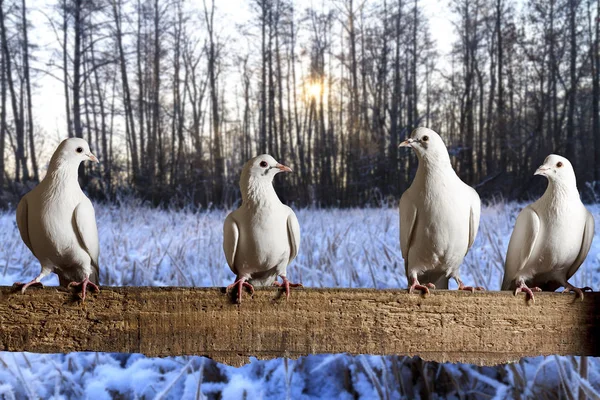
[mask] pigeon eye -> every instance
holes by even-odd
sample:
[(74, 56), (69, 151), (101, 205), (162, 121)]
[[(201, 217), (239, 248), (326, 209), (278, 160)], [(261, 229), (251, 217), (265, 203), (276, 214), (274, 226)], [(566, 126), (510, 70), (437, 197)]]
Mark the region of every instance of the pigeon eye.
[(77, 153), (81, 153), (83, 152), (83, 148), (82, 147), (78, 147), (76, 150)]
[(259, 167), (266, 168), (268, 165), (269, 164), (265, 161), (261, 161), (259, 165), (261, 166)]
[(559, 162), (555, 165), (559, 168), (561, 168), (563, 165), (563, 163), (561, 162)]
[(423, 136), (421, 140), (425, 142), (426, 142), (430, 139), (429, 138), (426, 134), (425, 136)]

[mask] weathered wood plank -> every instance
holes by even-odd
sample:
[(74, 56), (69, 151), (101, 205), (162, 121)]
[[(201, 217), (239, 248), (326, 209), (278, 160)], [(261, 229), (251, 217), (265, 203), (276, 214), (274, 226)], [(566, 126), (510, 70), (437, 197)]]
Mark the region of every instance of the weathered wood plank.
[(13, 293), (11, 288), (0, 288), (0, 351), (56, 352), (91, 351), (143, 353), (149, 356), (202, 355), (233, 365), (242, 365), (251, 355), (259, 358), (292, 357), (320, 353), (383, 354), (418, 355), (427, 360), (474, 363), (488, 365), (517, 360), (522, 357), (555, 354), (600, 356), (600, 293), (586, 293), (584, 301), (576, 300), (574, 295), (555, 293), (536, 293), (536, 303), (527, 305), (523, 296), (515, 297), (507, 292), (470, 293), (451, 291), (434, 291), (430, 296), (408, 295), (405, 290), (335, 289), (295, 289), (289, 301), (279, 297), (275, 289), (259, 289), (252, 299), (246, 293), (242, 305), (234, 305), (220, 288), (104, 288), (98, 297), (89, 297), (84, 304), (74, 300), (73, 295), (53, 288), (31, 289), (25, 294)]

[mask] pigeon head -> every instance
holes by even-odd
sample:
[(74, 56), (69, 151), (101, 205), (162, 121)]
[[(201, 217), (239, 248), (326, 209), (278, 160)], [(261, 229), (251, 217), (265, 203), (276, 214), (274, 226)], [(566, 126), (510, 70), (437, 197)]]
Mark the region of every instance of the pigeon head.
[(574, 170), (568, 159), (558, 155), (552, 154), (545, 158), (544, 162), (536, 171), (533, 175), (542, 175), (548, 178), (549, 181), (554, 182), (569, 183), (574, 184), (576, 181)]
[(92, 161), (97, 163), (99, 161), (91, 151), (88, 144), (84, 139), (78, 138), (69, 138), (62, 141), (52, 156), (51, 164), (59, 165), (66, 164), (78, 166), (82, 161)]
[(273, 187), (272, 183), (274, 176), (281, 172), (292, 172), (292, 169), (278, 162), (270, 155), (265, 154), (256, 157), (248, 161), (243, 167), (240, 179), (240, 186), (243, 201), (249, 204), (267, 204), (271, 201), (278, 200), (277, 196)]
[(441, 157), (448, 158), (448, 153), (445, 145), (441, 137), (437, 133), (430, 129), (423, 127), (419, 127), (412, 131), (411, 136), (400, 144), (399, 147), (409, 147), (413, 148), (420, 160), (421, 159), (436, 159)]
[(272, 181), (275, 175), (281, 172), (292, 172), (292, 169), (278, 162), (271, 156), (267, 154), (263, 154), (250, 160), (243, 166), (242, 177), (246, 176), (247, 178), (251, 178), (259, 180)]

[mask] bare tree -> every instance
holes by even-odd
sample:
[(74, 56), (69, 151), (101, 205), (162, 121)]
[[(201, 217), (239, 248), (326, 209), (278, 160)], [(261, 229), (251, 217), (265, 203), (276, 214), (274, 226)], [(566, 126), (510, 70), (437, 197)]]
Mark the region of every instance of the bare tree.
[(208, 34), (208, 40), (207, 63), (211, 111), (213, 142), (213, 148), (211, 149), (214, 155), (215, 166), (213, 183), (215, 202), (220, 205), (224, 195), (224, 189), (223, 182), (225, 178), (225, 168), (220, 127), (220, 119), (217, 82), (218, 74), (218, 52), (219, 52), (215, 28), (214, 18), (215, 6), (214, 0), (211, 0), (210, 10), (207, 6), (206, 0), (203, 0), (204, 8), (204, 13)]
[(28, 27), (28, 21), (26, 17), (27, 11), (26, 1), (22, 0), (21, 5), (23, 46), (23, 72), (25, 83), (27, 102), (27, 109), (28, 133), (30, 156), (34, 180), (39, 183), (38, 165), (35, 148), (34, 131), (34, 124), (32, 100), (31, 85), (29, 61), (29, 50)]

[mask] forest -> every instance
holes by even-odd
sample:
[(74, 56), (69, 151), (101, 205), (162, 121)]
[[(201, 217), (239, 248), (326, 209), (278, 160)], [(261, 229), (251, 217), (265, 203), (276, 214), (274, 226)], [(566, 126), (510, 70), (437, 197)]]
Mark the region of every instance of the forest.
[[(252, 16), (241, 26), (227, 19), (228, 2), (211, 0), (48, 0), (0, 0), (0, 205), (9, 206), (43, 177), (56, 133), (38, 122), (44, 105), (34, 103), (41, 80), (50, 77), (61, 84), (65, 117), (59, 137), (85, 137), (101, 162), (81, 170), (81, 184), (94, 199), (110, 201), (126, 193), (153, 204), (190, 204), (228, 207), (239, 201), (238, 179), (241, 165), (256, 154), (269, 153), (295, 171), (275, 181), (283, 201), (300, 205), (352, 207), (395, 201), (409, 185), (417, 164), (416, 156), (397, 146), (416, 126), (428, 126), (443, 135), (458, 175), (485, 198), (523, 199), (542, 189), (545, 183), (532, 174), (548, 153), (564, 154), (574, 164), (583, 198), (595, 202), (594, 187), (600, 179), (600, 0), (450, 0), (449, 10), (456, 36), (450, 54), (439, 54), (423, 4), (418, 0), (336, 0), (311, 3), (289, 0), (246, 0)], [(31, 38), (42, 35), (53, 45), (44, 49)], [(40, 52), (51, 52), (47, 62), (39, 63)]]

